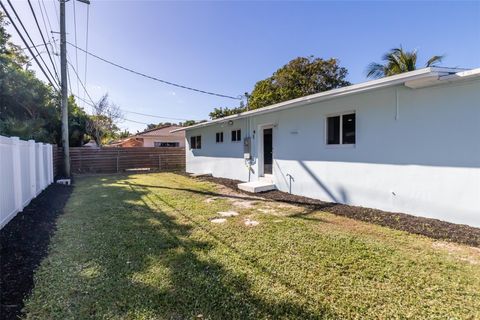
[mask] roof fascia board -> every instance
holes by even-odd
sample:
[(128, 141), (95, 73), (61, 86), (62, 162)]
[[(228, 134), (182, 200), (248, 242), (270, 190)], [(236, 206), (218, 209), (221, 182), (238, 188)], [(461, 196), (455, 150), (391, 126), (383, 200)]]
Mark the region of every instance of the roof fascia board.
[(375, 80), (365, 82), (323, 92), (286, 101), (262, 108), (237, 114), (190, 126), (177, 129), (169, 132), (186, 131), (213, 125), (219, 123), (223, 123), (232, 120), (232, 121), (276, 111), (331, 99), (353, 94), (357, 94), (366, 91), (402, 84), (408, 81), (437, 78), (453, 73), (458, 72), (458, 69), (435, 67), (429, 67), (397, 75)]

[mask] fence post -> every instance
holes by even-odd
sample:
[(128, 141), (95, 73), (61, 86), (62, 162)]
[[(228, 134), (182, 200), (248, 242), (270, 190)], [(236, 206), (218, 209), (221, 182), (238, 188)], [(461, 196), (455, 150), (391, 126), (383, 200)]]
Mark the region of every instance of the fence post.
[(33, 140), (28, 140), (29, 154), (29, 165), (30, 169), (29, 171), (31, 184), (30, 189), (31, 198), (34, 198), (36, 195), (36, 187), (37, 189), (36, 182), (36, 166), (35, 141)]
[(20, 158), (20, 141), (18, 137), (11, 137), (12, 153), (12, 158), (13, 162), (12, 163), (13, 167), (12, 170), (14, 179), (13, 180), (13, 185), (15, 200), (15, 207), (17, 211), (22, 211), (23, 207), (22, 200), (22, 176)]
[(48, 184), (51, 184), (53, 181), (53, 149), (51, 144), (47, 144), (47, 150), (48, 168)]
[(40, 191), (44, 189), (44, 176), (43, 172), (44, 168), (43, 153), (43, 143), (37, 143), (37, 156), (38, 164), (37, 168), (39, 171), (39, 179)]
[(159, 171), (161, 171), (161, 157), (159, 153), (158, 157), (158, 161)]
[(116, 164), (117, 172), (118, 174), (119, 170), (119, 150), (117, 150)]

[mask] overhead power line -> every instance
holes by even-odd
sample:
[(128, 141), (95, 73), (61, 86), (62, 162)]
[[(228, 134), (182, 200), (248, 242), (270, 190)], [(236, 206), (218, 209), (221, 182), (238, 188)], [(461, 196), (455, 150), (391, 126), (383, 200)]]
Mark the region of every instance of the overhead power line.
[[(28, 31), (20, 18), (20, 17), (12, 4), (11, 0), (7, 0), (8, 3), (14, 14), (24, 31), (26, 35), (30, 41), (31, 45), (34, 45), (34, 42), (31, 37)], [(55, 82), (55, 77), (52, 73), (47, 64), (36, 47), (34, 47), (35, 51), (37, 52), (38, 56), (43, 63), (45, 68), (48, 72), (51, 77), (52, 77), (53, 81), (59, 85), (59, 83)], [(11, 21), (13, 25), (14, 23), (11, 18), (12, 17), (8, 15)], [(18, 29), (16, 27), (16, 29), (18, 33)], [(39, 61), (36, 58), (35, 61)], [(26, 43), (24, 44), (28, 46)]]
[(20, 31), (9, 13), (4, 5), (2, 1), (0, 1), (0, 5), (10, 21), (23, 42), (39, 67), (41, 71), (44, 75), (48, 81), (57, 92), (59, 90), (58, 89), (54, 84), (48, 75), (44, 68), (35, 55), (23, 35)]
[[(184, 121), (190, 120), (188, 119), (180, 118), (176, 118), (164, 116), (162, 116), (150, 114), (135, 112), (126, 109), (120, 108), (119, 108), (122, 112), (129, 113), (146, 116), (155, 118), (171, 120)], [(88, 105), (92, 106), (90, 102), (87, 100), (83, 98), (76, 95), (74, 95), (76, 98), (84, 102)]]
[[(90, 101), (90, 102), (78, 96), (73, 94), (75, 97), (84, 102), (92, 107), (95, 107), (96, 105), (92, 98), (88, 92), (85, 85), (84, 84), (81, 80), (78, 74), (73, 65), (70, 61), (67, 60), (67, 62), (70, 66), (74, 72), (76, 76), (84, 91), (88, 97)], [(174, 120), (178, 120), (185, 121), (189, 119), (166, 117), (156, 115), (141, 113), (131, 111), (119, 108), (123, 112), (136, 114), (153, 117), (158, 118)], [(124, 118), (123, 119), (125, 120), (142, 124), (146, 124), (148, 125), (149, 123), (140, 122), (135, 120), (131, 120)]]
[(50, 50), (45, 39), (37, 18), (35, 11), (31, 3), (31, 0), (28, 0), (28, 3), (33, 16), (37, 27), (41, 37), (44, 45), (45, 45), (48, 55), (50, 61), (53, 67), (58, 83), (60, 83), (60, 79), (54, 62), (51, 55)]
[(140, 115), (157, 118), (164, 119), (174, 120), (185, 121), (189, 120), (190, 119), (181, 118), (177, 118), (167, 117), (155, 115), (142, 113), (126, 110), (124, 109), (125, 112), (135, 114)]
[[(44, 43), (40, 43), (32, 46), (28, 46), (22, 47), (19, 49), (23, 50), (31, 48), (40, 47), (45, 46)], [(51, 44), (51, 42), (47, 42), (47, 44)]]
[[(76, 12), (76, 7), (75, 5), (76, 1), (74, 0), (72, 2), (73, 8), (73, 12), (74, 28), (74, 32), (75, 46), (77, 46), (77, 31)], [(78, 63), (78, 49), (75, 49), (75, 55), (76, 65), (76, 69), (79, 70)], [(77, 80), (77, 94), (79, 94), (79, 90), (78, 79)]]
[(147, 123), (138, 121), (125, 118), (122, 118), (123, 120), (135, 123), (147, 125), (149, 125), (152, 123)]
[[(85, 50), (88, 51), (89, 30), (89, 7), (91, 6), (87, 6), (86, 28), (85, 45)], [(84, 78), (84, 84), (87, 85), (87, 76), (88, 60), (88, 56), (86, 52), (85, 53), (85, 59)], [(85, 92), (83, 96), (85, 99)]]
[(74, 72), (76, 76), (78, 82), (82, 85), (83, 89), (87, 95), (93, 105), (94, 107), (95, 105), (95, 103), (90, 95), (87, 90), (85, 86), (82, 81), (81, 81), (79, 76), (75, 68), (71, 62), (67, 60), (68, 63)]
[[(42, 6), (45, 12), (45, 16), (46, 16), (49, 27), (50, 33), (51, 31), (51, 34), (53, 30), (51, 25), (51, 21), (50, 21), (48, 12), (44, 2), (44, 0), (39, 0), (39, 6), (41, 1)], [(56, 9), (55, 2), (53, 2), (55, 7), (54, 9), (56, 14)], [(52, 39), (53, 41), (54, 39), (54, 37), (52, 33)]]
[[(56, 47), (56, 40), (54, 36), (53, 35), (53, 31), (50, 20), (49, 15), (44, 2), (43, 0), (38, 0), (39, 7), (42, 14), (42, 18), (44, 21), (44, 25), (45, 23), (45, 21), (44, 17), (43, 12), (45, 12), (45, 16), (47, 19), (48, 25), (48, 29), (46, 25), (45, 26), (45, 28), (47, 32), (47, 35), (49, 31), (51, 35), (51, 39), (53, 43), (52, 46), (52, 50), (54, 54), (58, 59), (59, 63), (60, 63), (59, 59), (60, 60), (59, 56), (60, 56)], [(43, 6), (43, 11), (42, 9)]]
[[(133, 120), (122, 117), (122, 120), (129, 121), (127, 122), (132, 122), (140, 124), (149, 125), (150, 123), (143, 122), (135, 120)], [(76, 95), (72, 94), (75, 97), (84, 102), (88, 105), (92, 107), (95, 107), (95, 105), (80, 97)], [(121, 109), (119, 109), (122, 111), (125, 111)]]
[(219, 97), (227, 98), (237, 100), (242, 100), (242, 98), (211, 92), (190, 87), (182, 85), (168, 81), (160, 79), (156, 77), (145, 74), (126, 67), (101, 57), (97, 55), (87, 51), (69, 42), (67, 43), (81, 51), (100, 60), (116, 67), (140, 76), (156, 81), (169, 85), (177, 87), (188, 90)]

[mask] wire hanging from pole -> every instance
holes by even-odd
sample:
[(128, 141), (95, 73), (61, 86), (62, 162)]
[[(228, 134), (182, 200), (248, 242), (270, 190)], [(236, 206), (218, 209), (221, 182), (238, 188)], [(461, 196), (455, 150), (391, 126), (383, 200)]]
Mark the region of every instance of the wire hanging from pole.
[(106, 59), (85, 50), (67, 41), (68, 44), (87, 54), (116, 67), (140, 76), (156, 81), (169, 85), (177, 87), (188, 90), (219, 97), (227, 98), (235, 100), (242, 100), (241, 96), (236, 97), (202, 90), (191, 87), (186, 86), (168, 81), (160, 79), (156, 77), (148, 75), (121, 65)]

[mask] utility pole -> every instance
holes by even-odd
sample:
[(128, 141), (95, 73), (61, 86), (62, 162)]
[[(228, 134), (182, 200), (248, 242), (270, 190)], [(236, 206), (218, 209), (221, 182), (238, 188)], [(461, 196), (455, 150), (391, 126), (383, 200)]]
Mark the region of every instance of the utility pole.
[(66, 178), (70, 177), (70, 163), (69, 144), (68, 111), (68, 98), (67, 75), (67, 63), (66, 40), (66, 31), (65, 4), (66, 0), (60, 0), (60, 38), (61, 82), (61, 106), (62, 128), (62, 142), (64, 154), (64, 173)]
[[(64, 171), (65, 177), (69, 178), (71, 173), (70, 166), (69, 139), (68, 116), (68, 98), (67, 75), (67, 62), (66, 39), (66, 26), (65, 7), (65, 3), (70, 0), (59, 0), (60, 4), (60, 44), (61, 76), (61, 107), (62, 129), (62, 140), (64, 155)], [(90, 0), (77, 0), (88, 5), (90, 4)]]

